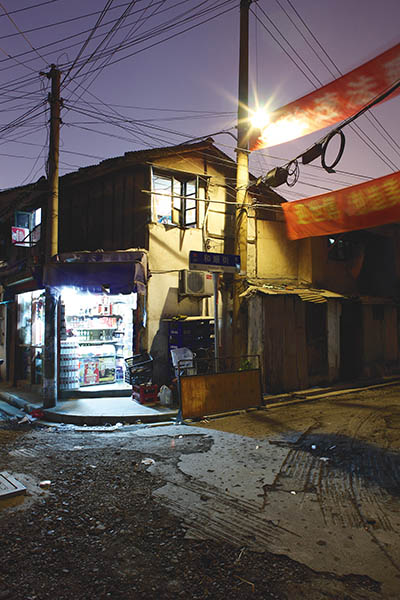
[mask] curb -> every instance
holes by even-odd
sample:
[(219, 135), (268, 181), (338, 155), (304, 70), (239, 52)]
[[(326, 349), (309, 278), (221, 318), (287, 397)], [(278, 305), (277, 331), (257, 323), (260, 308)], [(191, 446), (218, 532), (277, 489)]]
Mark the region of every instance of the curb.
[(26, 413), (30, 413), (32, 409), (39, 408), (18, 396), (14, 394), (4, 391), (0, 391), (0, 399), (14, 407), (21, 410)]
[[(266, 403), (265, 408), (272, 408), (307, 402), (315, 401), (326, 398), (350, 394), (368, 390), (379, 389), (379, 388), (388, 387), (400, 384), (400, 379), (396, 378), (395, 380), (385, 382), (366, 384), (365, 386), (353, 387), (331, 390), (321, 393), (312, 393), (301, 395), (301, 392), (295, 392), (289, 396), (286, 401)], [(263, 401), (266, 401), (265, 397)]]

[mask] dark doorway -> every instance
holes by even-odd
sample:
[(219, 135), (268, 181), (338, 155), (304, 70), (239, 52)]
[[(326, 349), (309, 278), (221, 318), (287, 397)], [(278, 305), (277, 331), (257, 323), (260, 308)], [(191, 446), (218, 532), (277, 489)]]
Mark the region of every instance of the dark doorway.
[(357, 378), (360, 374), (362, 369), (362, 305), (352, 302), (344, 302), (342, 306), (342, 311), (340, 325), (340, 377), (344, 380), (349, 380)]
[(307, 346), (308, 374), (310, 378), (310, 383), (314, 384), (319, 382), (320, 379), (325, 379), (328, 372), (327, 347), (327, 303), (314, 303), (306, 302), (306, 334)]

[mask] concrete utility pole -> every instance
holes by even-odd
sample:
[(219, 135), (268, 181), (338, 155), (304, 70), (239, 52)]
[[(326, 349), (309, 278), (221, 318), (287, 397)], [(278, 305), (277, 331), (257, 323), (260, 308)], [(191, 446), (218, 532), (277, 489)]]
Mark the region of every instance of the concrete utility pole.
[[(60, 72), (53, 63), (49, 73), (45, 74), (51, 81), (51, 91), (49, 95), (50, 111), (50, 128), (48, 170), (49, 195), (47, 207), (46, 232), (46, 264), (50, 262), (52, 257), (58, 253), (58, 191), (59, 167), (60, 111), (61, 107), (60, 90)], [(48, 408), (54, 407), (57, 403), (58, 391), (58, 376), (57, 369), (58, 361), (57, 330), (58, 308), (58, 299), (51, 287), (46, 287), (45, 294), (45, 345), (43, 355), (43, 392), (44, 396), (43, 407)]]
[(58, 250), (58, 209), (59, 165), (60, 116), (61, 103), (60, 94), (60, 72), (53, 63), (47, 76), (51, 81), (51, 94), (49, 95), (50, 109), (50, 128), (49, 147), (48, 170), (48, 179), (50, 191), (47, 214), (47, 261), (50, 261), (51, 257), (57, 254)]
[(233, 297), (233, 347), (235, 356), (241, 356), (247, 353), (247, 337), (246, 324), (241, 306), (243, 301), (239, 296), (245, 288), (245, 280), (247, 272), (247, 221), (248, 199), (247, 189), (249, 181), (248, 154), (248, 74), (249, 54), (248, 49), (249, 27), (249, 8), (252, 0), (241, 0), (240, 7), (240, 36), (239, 59), (239, 84), (237, 130), (237, 165), (236, 198), (235, 241), (235, 254), (240, 255), (241, 263), (241, 273), (234, 276)]

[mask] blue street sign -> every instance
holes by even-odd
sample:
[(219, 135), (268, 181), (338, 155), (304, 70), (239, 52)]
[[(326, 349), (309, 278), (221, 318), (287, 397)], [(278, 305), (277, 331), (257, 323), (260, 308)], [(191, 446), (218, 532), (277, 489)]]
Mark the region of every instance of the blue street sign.
[(240, 256), (227, 254), (209, 252), (195, 251), (189, 251), (189, 268), (193, 270), (199, 270), (213, 272), (225, 272), (236, 273), (240, 272)]

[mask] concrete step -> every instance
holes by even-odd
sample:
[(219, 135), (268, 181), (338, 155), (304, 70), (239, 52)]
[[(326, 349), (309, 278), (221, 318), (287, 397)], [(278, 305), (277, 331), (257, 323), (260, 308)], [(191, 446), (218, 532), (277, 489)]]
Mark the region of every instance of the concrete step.
[(12, 417), (23, 418), (25, 415), (24, 411), (2, 400), (0, 400), (0, 420), (3, 414), (5, 418)]

